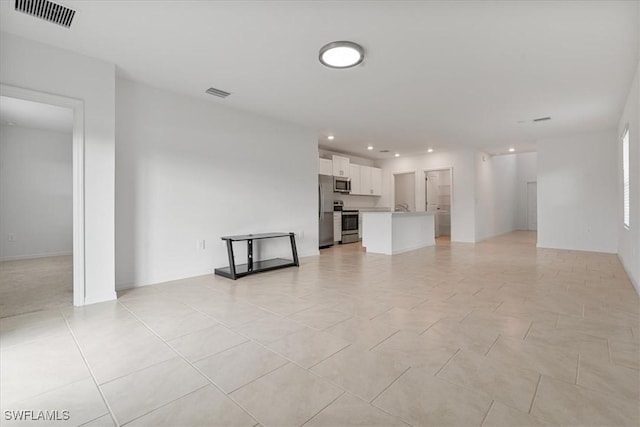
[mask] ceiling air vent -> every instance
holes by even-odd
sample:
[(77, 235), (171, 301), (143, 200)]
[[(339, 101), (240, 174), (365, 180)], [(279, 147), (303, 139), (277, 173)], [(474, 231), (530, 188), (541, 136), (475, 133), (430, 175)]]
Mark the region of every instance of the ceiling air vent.
[(533, 119), (533, 122), (538, 122), (551, 120), (551, 117), (547, 117), (549, 116), (545, 117), (544, 117)]
[(389, 150), (381, 150), (378, 152), (383, 153), (388, 153), (391, 151)]
[(69, 8), (48, 0), (15, 0), (15, 10), (62, 26), (66, 28), (70, 27), (76, 12), (75, 10)]
[(231, 93), (222, 90), (211, 87), (212, 88), (207, 89), (206, 92), (207, 93), (221, 98), (225, 98), (229, 96), (230, 94)]

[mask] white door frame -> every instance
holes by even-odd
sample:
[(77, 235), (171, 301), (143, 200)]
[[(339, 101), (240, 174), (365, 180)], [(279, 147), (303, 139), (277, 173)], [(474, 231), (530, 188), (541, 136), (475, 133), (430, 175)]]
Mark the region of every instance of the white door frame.
[(78, 306), (85, 305), (85, 236), (84, 227), (85, 223), (84, 200), (84, 104), (83, 100), (1, 84), (0, 85), (0, 95), (69, 108), (73, 110), (73, 147), (72, 151), (73, 161), (73, 269), (73, 305)]

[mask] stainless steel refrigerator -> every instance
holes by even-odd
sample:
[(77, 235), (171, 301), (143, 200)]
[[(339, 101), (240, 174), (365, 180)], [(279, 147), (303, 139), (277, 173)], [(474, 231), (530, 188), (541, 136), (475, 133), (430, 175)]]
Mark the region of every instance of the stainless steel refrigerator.
[(318, 213), (319, 215), (319, 247), (322, 248), (332, 246), (334, 242), (333, 239), (333, 177), (324, 175), (319, 175), (319, 183), (318, 187), (319, 195)]

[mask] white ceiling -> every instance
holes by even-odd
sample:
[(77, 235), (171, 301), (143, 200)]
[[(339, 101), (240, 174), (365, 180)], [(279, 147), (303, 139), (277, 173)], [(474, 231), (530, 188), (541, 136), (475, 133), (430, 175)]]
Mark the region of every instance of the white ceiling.
[[(3, 30), (115, 63), (122, 77), (316, 129), (322, 147), (363, 156), (385, 158), (377, 150), (386, 149), (406, 155), (434, 149), (473, 147), (496, 153), (514, 145), (518, 150), (531, 150), (536, 139), (592, 130), (615, 129), (638, 61), (638, 1), (408, 1), (258, 1), (62, 1), (79, 12), (70, 30), (13, 11), (13, 1), (0, 2), (0, 25)], [(325, 69), (317, 59), (319, 47), (334, 40), (350, 40), (361, 44), (367, 50), (364, 64), (351, 70)], [(233, 93), (226, 101), (203, 94), (211, 86)], [(533, 124), (531, 119), (551, 115), (552, 121)], [(328, 134), (336, 134), (335, 142), (325, 141)], [(377, 149), (368, 153), (365, 145), (372, 144)]]
[(47, 104), (18, 99), (4, 96), (0, 96), (0, 123), (3, 125), (11, 125), (59, 132), (72, 133), (73, 129), (73, 113), (72, 109)]

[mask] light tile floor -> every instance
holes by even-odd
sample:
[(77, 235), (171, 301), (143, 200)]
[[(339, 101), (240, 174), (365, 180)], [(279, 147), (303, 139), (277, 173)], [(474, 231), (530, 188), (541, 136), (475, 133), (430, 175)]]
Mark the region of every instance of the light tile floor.
[[(210, 275), (121, 292), (118, 301), (84, 307), (42, 311), (0, 319), (0, 370), (3, 419), (7, 410), (69, 410), (70, 420), (54, 425), (217, 426), (504, 426), (640, 426), (640, 301), (615, 255), (569, 251), (535, 249), (535, 233), (517, 232), (474, 245), (451, 243), (391, 257), (365, 253), (358, 243), (329, 249), (318, 257), (304, 258), (299, 269), (285, 269), (232, 281)], [(2, 420), (3, 425), (30, 425)]]
[(72, 256), (63, 256), (47, 257), (32, 259), (8, 261), (0, 261), (0, 318), (42, 310), (54, 310), (72, 306), (73, 299)]

